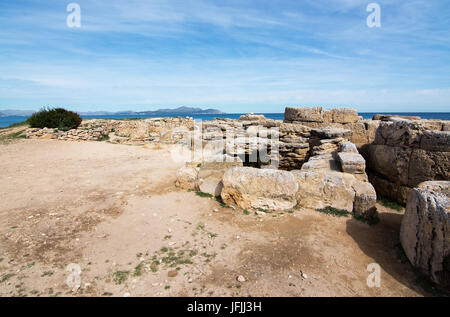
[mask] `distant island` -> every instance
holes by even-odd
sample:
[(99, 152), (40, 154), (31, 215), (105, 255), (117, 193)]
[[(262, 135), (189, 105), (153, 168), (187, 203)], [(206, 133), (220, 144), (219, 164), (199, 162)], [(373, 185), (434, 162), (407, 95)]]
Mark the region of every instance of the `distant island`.
[(184, 106), (173, 109), (160, 109), (152, 111), (131, 111), (107, 112), (103, 111), (91, 112), (79, 112), (80, 115), (87, 115), (92, 116), (99, 115), (135, 115), (144, 116), (165, 115), (169, 114), (188, 115), (195, 115), (218, 114), (225, 114), (221, 111), (216, 109), (206, 109), (187, 107)]
[(0, 117), (19, 116), (29, 116), (36, 111), (30, 110), (14, 110), (8, 109), (6, 110), (1, 110), (0, 113)]
[[(225, 114), (221, 111), (216, 109), (206, 109), (187, 107), (184, 106), (173, 109), (161, 109), (150, 111), (127, 111), (111, 112), (105, 111), (83, 112), (78, 112), (81, 116), (85, 116), (126, 115), (151, 116), (174, 114), (179, 115), (204, 115)], [(28, 110), (2, 110), (0, 113), (0, 117), (17, 116), (29, 116), (36, 111)]]

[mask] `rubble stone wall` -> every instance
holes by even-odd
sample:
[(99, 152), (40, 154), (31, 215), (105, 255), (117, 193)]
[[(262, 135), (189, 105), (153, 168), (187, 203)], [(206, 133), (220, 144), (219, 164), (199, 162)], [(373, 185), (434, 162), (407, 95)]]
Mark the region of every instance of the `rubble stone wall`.
[(394, 121), (382, 122), (377, 130), (375, 140), (368, 148), (367, 158), (369, 170), (369, 178), (379, 194), (406, 205), (410, 190), (425, 181), (440, 180), (450, 180), (450, 131), (443, 130), (447, 125), (446, 121), (434, 120), (419, 120), (395, 119)]

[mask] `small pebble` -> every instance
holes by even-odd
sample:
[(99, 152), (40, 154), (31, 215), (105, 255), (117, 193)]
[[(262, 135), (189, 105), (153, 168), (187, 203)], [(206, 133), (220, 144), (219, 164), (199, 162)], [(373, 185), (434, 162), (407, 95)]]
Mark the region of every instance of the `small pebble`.
[(238, 281), (242, 283), (246, 281), (245, 277), (241, 275), (240, 274), (237, 278), (237, 282)]

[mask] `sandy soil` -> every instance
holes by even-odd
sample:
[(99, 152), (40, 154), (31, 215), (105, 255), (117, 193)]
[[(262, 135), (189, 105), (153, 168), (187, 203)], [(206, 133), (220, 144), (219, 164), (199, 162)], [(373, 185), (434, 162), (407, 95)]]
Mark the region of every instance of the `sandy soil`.
[[(114, 145), (109, 143), (89, 142), (77, 143), (48, 140), (21, 140), (0, 146), (0, 296), (283, 296), (417, 296), (428, 295), (415, 281), (411, 268), (401, 257), (398, 247), (401, 213), (380, 206), (381, 222), (372, 227), (350, 218), (337, 218), (311, 210), (298, 210), (293, 213), (245, 214), (241, 211), (223, 207), (214, 199), (200, 197), (192, 192), (181, 191), (174, 186), (175, 174), (180, 165), (171, 161), (168, 147)], [(369, 273), (366, 268), (371, 262), (381, 265), (381, 287), (369, 288), (366, 282)], [(77, 288), (76, 268), (73, 264), (79, 265), (81, 286)], [(236, 279), (241, 275), (246, 279), (242, 283)]]

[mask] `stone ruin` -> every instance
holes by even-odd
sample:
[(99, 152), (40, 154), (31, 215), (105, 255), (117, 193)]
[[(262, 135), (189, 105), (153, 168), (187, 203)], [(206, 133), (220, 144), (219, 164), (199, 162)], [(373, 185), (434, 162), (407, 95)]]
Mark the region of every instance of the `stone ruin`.
[(377, 218), (376, 204), (377, 194), (407, 205), (401, 228), (401, 243), (411, 264), (429, 277), (436, 283), (450, 289), (450, 121), (440, 120), (424, 120), (418, 117), (376, 115), (371, 119), (362, 119), (354, 109), (293, 108), (287, 106), (284, 121), (268, 119), (261, 115), (244, 115), (239, 120), (219, 119), (199, 123), (190, 118), (157, 118), (131, 121), (121, 120), (85, 120), (77, 130), (61, 131), (50, 129), (27, 129), (27, 136), (31, 138), (42, 138), (77, 141), (108, 140), (113, 143), (134, 144), (163, 143), (180, 145), (189, 149), (199, 144), (200, 155), (195, 155), (178, 171), (176, 185), (181, 188), (196, 190), (220, 197), (224, 203), (244, 209), (288, 210), (296, 208), (310, 208), (315, 209), (329, 207), (344, 209), (363, 219)]
[(173, 143), (178, 142), (181, 136), (174, 131), (180, 127), (186, 127), (192, 129), (195, 121), (191, 118), (172, 117), (174, 118), (154, 118), (138, 120), (93, 119), (83, 120), (80, 126), (76, 129), (72, 129), (68, 131), (62, 131), (55, 129), (43, 128), (45, 129), (30, 128), (26, 130), (26, 137), (32, 139), (54, 139), (68, 141), (95, 141), (108, 140), (112, 143), (127, 144), (164, 143)]
[[(189, 164), (178, 172), (177, 185), (183, 188), (202, 191), (221, 197), (223, 202), (244, 209), (288, 210), (294, 208), (319, 208), (332, 207), (351, 211), (355, 216), (369, 220), (377, 217), (376, 202), (377, 194), (407, 205), (401, 228), (401, 242), (407, 256), (413, 266), (430, 277), (434, 282), (450, 290), (450, 122), (442, 120), (423, 120), (418, 117), (409, 117), (378, 115), (364, 121), (355, 110), (349, 109), (295, 108), (287, 107), (284, 122), (268, 119), (260, 115), (246, 115), (237, 120), (214, 120), (206, 124), (205, 130), (207, 137), (202, 140), (206, 149), (211, 141), (233, 143), (221, 139), (222, 134), (217, 132), (232, 129), (240, 129), (240, 138), (263, 140), (261, 144), (267, 145), (267, 155), (278, 157), (278, 170), (267, 164), (255, 166), (246, 161), (247, 156), (238, 156), (232, 151), (215, 152), (216, 157), (222, 155), (227, 157), (225, 164), (200, 161)], [(256, 148), (247, 146), (244, 153), (248, 154)], [(276, 128), (277, 133), (267, 133), (268, 128)]]
[[(217, 119), (201, 123), (201, 139), (203, 154), (178, 171), (177, 185), (182, 188), (200, 191), (216, 196), (220, 196), (225, 203), (244, 209), (286, 210), (301, 207), (316, 209), (330, 207), (347, 210), (363, 218), (370, 219), (378, 217), (375, 206), (377, 196), (374, 188), (368, 181), (365, 160), (352, 140), (352, 131), (346, 128), (347, 123), (354, 124), (362, 119), (354, 111), (337, 109), (327, 112), (327, 121), (323, 122), (323, 114), (320, 108), (299, 108), (296, 113), (293, 108), (287, 108), (285, 117), (289, 119), (283, 122), (266, 118), (262, 115), (244, 115), (239, 120)], [(371, 132), (375, 136), (375, 131), (367, 130), (364, 125), (365, 140)], [(306, 125), (301, 120), (314, 123), (313, 127)], [(253, 155), (258, 159), (251, 161), (247, 159)], [(258, 154), (262, 147), (265, 151), (263, 155)], [(327, 125), (331, 121), (336, 125)], [(273, 159), (268, 161), (264, 157)], [(322, 123), (320, 127), (318, 120)]]

